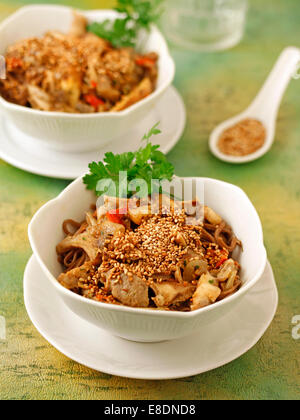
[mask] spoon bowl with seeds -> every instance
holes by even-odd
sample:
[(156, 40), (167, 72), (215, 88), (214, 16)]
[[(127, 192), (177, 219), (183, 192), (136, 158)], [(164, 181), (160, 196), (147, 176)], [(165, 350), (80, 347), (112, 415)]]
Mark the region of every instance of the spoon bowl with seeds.
[(211, 152), (219, 159), (229, 163), (240, 164), (253, 161), (265, 155), (271, 148), (275, 139), (276, 123), (278, 112), (283, 96), (292, 77), (295, 75), (300, 62), (300, 49), (293, 47), (287, 47), (281, 54), (260, 92), (250, 106), (242, 113), (222, 123), (215, 128), (211, 134), (209, 143)]

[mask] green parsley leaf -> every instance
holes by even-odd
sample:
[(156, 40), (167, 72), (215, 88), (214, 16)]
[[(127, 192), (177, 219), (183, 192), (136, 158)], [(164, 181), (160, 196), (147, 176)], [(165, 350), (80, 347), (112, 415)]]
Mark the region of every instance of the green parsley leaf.
[[(114, 154), (110, 152), (105, 154), (104, 162), (93, 162), (89, 165), (90, 173), (85, 176), (83, 180), (89, 190), (95, 191), (96, 195), (100, 196), (104, 194), (110, 195), (115, 194), (118, 196), (130, 198), (134, 193), (141, 198), (149, 194), (162, 192), (160, 183), (154, 183), (153, 180), (161, 181), (166, 180), (171, 181), (174, 175), (174, 167), (163, 153), (158, 150), (160, 146), (151, 144), (150, 140), (152, 136), (162, 133), (158, 128), (159, 122), (143, 137), (142, 141), (147, 140), (146, 147), (140, 147), (136, 152), (132, 152), (120, 154)], [(137, 182), (142, 179), (147, 183), (148, 190), (141, 190)], [(132, 181), (136, 182), (136, 191), (129, 191), (129, 185)], [(127, 172), (127, 179), (123, 180), (119, 175), (123, 172)]]
[(135, 47), (137, 42), (138, 36), (141, 29), (149, 30), (152, 23), (156, 22), (162, 13), (161, 4), (164, 0), (118, 0), (115, 10), (125, 16), (112, 21), (110, 19), (100, 23), (96, 22), (88, 25), (88, 31), (91, 32), (100, 37), (106, 39), (115, 47)]

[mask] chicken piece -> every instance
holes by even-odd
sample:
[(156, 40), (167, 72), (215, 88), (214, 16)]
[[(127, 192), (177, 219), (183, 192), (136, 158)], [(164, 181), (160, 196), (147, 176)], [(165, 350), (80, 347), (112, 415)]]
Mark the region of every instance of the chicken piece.
[(130, 94), (123, 97), (111, 110), (111, 112), (116, 112), (121, 111), (138, 102), (151, 94), (153, 90), (152, 84), (150, 79), (148, 78), (144, 78), (136, 88), (134, 88)]
[(150, 214), (150, 211), (149, 206), (145, 206), (137, 207), (129, 206), (128, 211), (128, 215), (131, 221), (137, 225), (141, 225), (142, 222), (145, 217)]
[[(127, 214), (129, 200), (126, 198), (120, 198), (116, 197), (104, 196), (103, 201), (101, 196), (101, 201), (102, 202), (98, 201), (97, 206), (97, 218), (100, 219), (107, 214), (107, 212), (115, 211), (118, 210), (122, 212), (119, 214)], [(102, 205), (100, 204), (103, 203)]]
[(188, 286), (181, 284), (173, 282), (165, 282), (161, 283), (154, 283), (150, 286), (156, 295), (156, 297), (152, 299), (158, 307), (168, 307), (175, 304), (184, 302), (191, 298), (196, 288), (192, 285), (188, 285)]
[(66, 288), (70, 290), (80, 287), (79, 283), (87, 279), (90, 274), (91, 270), (93, 266), (93, 262), (89, 261), (90, 262), (86, 262), (83, 266), (73, 269), (66, 273), (62, 273), (58, 278), (59, 283), (60, 283)]
[(186, 223), (189, 225), (198, 225), (202, 223), (204, 218), (204, 207), (197, 198), (194, 200), (184, 201), (180, 202), (176, 202), (176, 206), (181, 210), (184, 210), (186, 215)]
[(118, 300), (123, 304), (132, 307), (139, 307), (144, 308), (149, 306), (149, 299), (148, 294), (149, 288), (145, 282), (141, 279), (135, 275), (131, 276), (123, 273), (120, 277), (120, 280), (109, 280), (109, 273), (108, 273), (107, 279), (106, 286), (111, 292), (114, 298)]
[(185, 236), (183, 232), (177, 232), (175, 240), (175, 243), (185, 248), (186, 246), (187, 248), (187, 241)]
[(60, 87), (63, 92), (65, 100), (70, 106), (76, 108), (78, 102), (81, 94), (81, 90), (80, 81), (78, 77), (74, 74), (73, 76), (70, 76), (62, 80), (61, 79)]
[[(85, 35), (80, 41), (80, 45), (83, 51), (87, 58), (96, 57), (94, 56), (98, 57), (98, 59), (97, 63), (93, 62), (99, 65), (99, 57), (102, 53), (110, 48), (110, 45), (108, 41), (92, 33), (89, 32), (85, 34)], [(89, 76), (93, 76), (93, 74), (89, 74), (89, 72), (86, 74)], [(90, 79), (93, 80), (95, 79)]]
[(210, 305), (215, 302), (219, 297), (221, 293), (221, 288), (217, 287), (218, 283), (214, 277), (213, 277), (208, 273), (202, 275), (198, 283), (197, 289), (193, 296), (192, 300), (191, 309), (193, 311)]
[(68, 35), (76, 37), (80, 37), (86, 34), (86, 30), (88, 23), (87, 19), (84, 16), (79, 14), (75, 12), (74, 15), (74, 17), (71, 28)]
[(204, 212), (205, 220), (206, 218), (209, 222), (210, 223), (214, 225), (219, 225), (223, 220), (215, 211), (210, 208), (206, 206), (204, 208)]
[(51, 109), (51, 97), (44, 91), (38, 87), (37, 87), (33, 85), (29, 85), (27, 86), (28, 94), (28, 100), (33, 108), (36, 109), (44, 111), (50, 111)]
[[(95, 79), (97, 82), (97, 92), (99, 96), (112, 102), (117, 102), (120, 98), (121, 94), (118, 90), (113, 87), (112, 80), (106, 75), (100, 75)], [(99, 61), (99, 59), (96, 60)]]
[(81, 101), (79, 101), (76, 105), (76, 111), (78, 111), (80, 113), (94, 113), (95, 111), (95, 110), (92, 106), (88, 105), (85, 103)]
[(152, 214), (157, 214), (161, 213), (166, 214), (170, 213), (174, 214), (175, 210), (180, 210), (180, 209), (174, 201), (174, 200), (165, 194), (155, 194), (151, 199), (151, 210)]

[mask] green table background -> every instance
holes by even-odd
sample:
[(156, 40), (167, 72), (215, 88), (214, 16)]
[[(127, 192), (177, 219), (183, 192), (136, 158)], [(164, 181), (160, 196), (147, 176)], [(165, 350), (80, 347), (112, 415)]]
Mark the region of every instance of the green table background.
[[(250, 352), (225, 367), (196, 377), (170, 381), (146, 381), (122, 379), (90, 370), (68, 359), (53, 348), (40, 336), (31, 323), (24, 309), (22, 283), (23, 271), (31, 253), (27, 237), (27, 226), (32, 216), (41, 205), (58, 194), (67, 185), (66, 181), (49, 179), (26, 173), (0, 161), (0, 314), (7, 319), (7, 340), (0, 342), (0, 399), (290, 399), (300, 399), (300, 342), (292, 339), (292, 317), (300, 313), (299, 292), (300, 286), (300, 138), (300, 81), (292, 81), (281, 107), (279, 115), (276, 142), (271, 152), (259, 161), (242, 166), (233, 166), (218, 161), (208, 152), (208, 135), (217, 123), (245, 108), (257, 92), (282, 49), (289, 45), (300, 46), (300, 2), (296, 0), (250, 0), (251, 8), (247, 25), (247, 33), (242, 43), (230, 51), (208, 54), (198, 54), (171, 49), (177, 64), (176, 86), (183, 96), (187, 106), (188, 124), (183, 138), (169, 155), (179, 176), (203, 176), (217, 178), (239, 185), (247, 192), (260, 214), (264, 227), (265, 241), (276, 278), (280, 294), (279, 310), (273, 323), (263, 338)], [(98, 8), (111, 5), (110, 1), (92, 0), (61, 1), (61, 3), (84, 8)], [(0, 1), (0, 20), (22, 5), (34, 2), (22, 0)]]

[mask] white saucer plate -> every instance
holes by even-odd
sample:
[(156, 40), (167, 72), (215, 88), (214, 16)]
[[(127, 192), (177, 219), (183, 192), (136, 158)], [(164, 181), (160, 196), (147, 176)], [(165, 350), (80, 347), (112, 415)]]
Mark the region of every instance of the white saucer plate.
[(71, 359), (94, 370), (113, 375), (130, 378), (152, 380), (173, 379), (193, 376), (215, 369), (231, 362), (247, 352), (259, 341), (266, 331), (274, 318), (278, 304), (278, 293), (272, 269), (268, 262), (264, 275), (258, 283), (244, 298), (240, 305), (232, 312), (215, 324), (208, 327), (204, 325), (201, 331), (183, 339), (168, 342), (148, 344), (130, 342), (113, 336), (106, 332), (88, 323), (75, 315), (68, 309), (57, 295), (36, 261), (35, 257), (31, 257), (24, 274), (24, 294), (26, 309), (34, 325), (42, 336), (59, 351)]
[(177, 90), (173, 86), (169, 88), (160, 101), (153, 109), (146, 119), (141, 122), (137, 121), (136, 126), (119, 139), (117, 139), (97, 151), (85, 153), (69, 153), (59, 152), (38, 146), (33, 148), (32, 145), (33, 139), (26, 138), (25, 134), (22, 138), (8, 122), (0, 115), (0, 158), (20, 169), (36, 174), (54, 178), (69, 179), (74, 179), (82, 175), (88, 171), (88, 164), (94, 161), (101, 161), (106, 152), (121, 153), (135, 150), (140, 147), (143, 135), (156, 123), (160, 121), (160, 128), (163, 133), (155, 138), (155, 143), (160, 145), (163, 152), (168, 153), (175, 145), (182, 136), (186, 122), (186, 113), (183, 101)]

